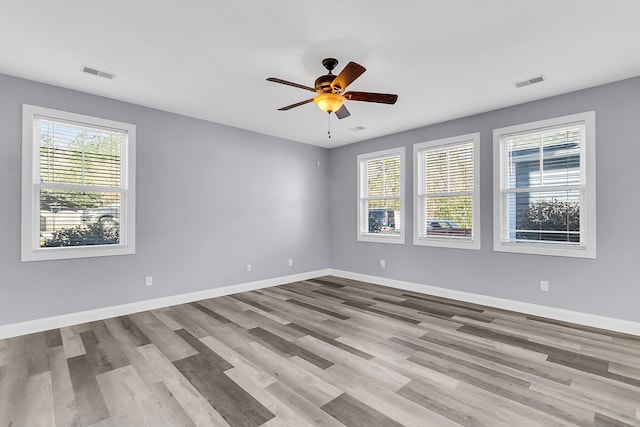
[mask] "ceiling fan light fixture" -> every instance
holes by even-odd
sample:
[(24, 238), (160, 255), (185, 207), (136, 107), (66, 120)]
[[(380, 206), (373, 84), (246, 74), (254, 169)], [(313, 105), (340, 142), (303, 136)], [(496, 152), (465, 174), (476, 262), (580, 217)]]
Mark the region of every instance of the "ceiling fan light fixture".
[(313, 99), (314, 103), (323, 111), (328, 113), (335, 112), (340, 109), (346, 100), (346, 99), (343, 95), (332, 93), (324, 93), (317, 96)]
[(315, 81), (314, 87), (303, 85), (274, 77), (268, 77), (267, 81), (295, 87), (313, 92), (315, 97), (279, 108), (278, 111), (285, 111), (314, 102), (321, 111), (335, 114), (338, 119), (344, 119), (350, 116), (350, 113), (344, 104), (348, 101), (356, 101), (394, 105), (399, 95), (393, 94), (352, 91), (344, 92), (348, 86), (366, 71), (365, 67), (352, 61), (336, 76), (331, 73), (338, 61), (333, 58), (325, 58), (322, 63), (329, 73), (318, 77)]

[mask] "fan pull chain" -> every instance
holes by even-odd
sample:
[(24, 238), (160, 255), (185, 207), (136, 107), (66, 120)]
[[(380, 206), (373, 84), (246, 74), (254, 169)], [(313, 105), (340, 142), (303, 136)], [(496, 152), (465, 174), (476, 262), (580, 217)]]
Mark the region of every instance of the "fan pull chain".
[(329, 111), (328, 116), (328, 139), (331, 139), (331, 129), (330, 125), (331, 121), (331, 114)]

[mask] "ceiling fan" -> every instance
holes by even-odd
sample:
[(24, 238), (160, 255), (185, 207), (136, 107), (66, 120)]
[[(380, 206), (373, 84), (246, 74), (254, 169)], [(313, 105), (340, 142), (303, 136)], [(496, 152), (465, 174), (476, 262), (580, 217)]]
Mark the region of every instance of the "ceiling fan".
[(344, 92), (347, 87), (367, 70), (361, 65), (354, 62), (349, 62), (345, 68), (336, 76), (332, 72), (338, 64), (338, 60), (333, 58), (325, 58), (322, 62), (323, 66), (328, 70), (328, 74), (320, 76), (315, 81), (314, 88), (273, 77), (266, 78), (267, 80), (273, 82), (295, 87), (317, 93), (315, 97), (277, 109), (280, 111), (285, 111), (308, 103), (313, 102), (323, 111), (329, 113), (334, 113), (340, 120), (351, 115), (344, 104), (346, 100), (391, 104), (396, 102), (398, 95), (394, 94), (390, 94), (366, 92), (358, 92), (354, 91)]

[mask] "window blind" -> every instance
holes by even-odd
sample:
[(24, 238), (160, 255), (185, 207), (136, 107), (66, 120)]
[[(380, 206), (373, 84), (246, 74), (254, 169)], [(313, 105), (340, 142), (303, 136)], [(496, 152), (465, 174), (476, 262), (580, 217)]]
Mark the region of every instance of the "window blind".
[(418, 154), (418, 198), (420, 222), (419, 235), (424, 238), (469, 239), (473, 237), (474, 170), (474, 147), (473, 142), (459, 144), (441, 145), (419, 149)]
[(361, 198), (362, 211), (366, 213), (368, 228), (364, 232), (377, 233), (399, 233), (400, 229), (401, 191), (401, 156), (395, 154), (376, 158), (368, 159), (363, 161), (364, 179)]
[(583, 122), (579, 122), (521, 133), (505, 135), (502, 142), (507, 160), (504, 165), (503, 176), (505, 180), (502, 192), (506, 228), (502, 234), (502, 242), (541, 242), (553, 244), (581, 245), (581, 212), (584, 195), (584, 175), (582, 165), (582, 153), (585, 135), (585, 126)]
[[(40, 239), (40, 247), (53, 246), (115, 244), (120, 243), (120, 220), (126, 186), (124, 180), (124, 154), (126, 149), (127, 133), (120, 130), (91, 126), (80, 123), (54, 119), (37, 115), (34, 120), (39, 147), (36, 188), (39, 195), (40, 207), (40, 234), (45, 237)], [(104, 229), (93, 238), (90, 233), (99, 225)]]

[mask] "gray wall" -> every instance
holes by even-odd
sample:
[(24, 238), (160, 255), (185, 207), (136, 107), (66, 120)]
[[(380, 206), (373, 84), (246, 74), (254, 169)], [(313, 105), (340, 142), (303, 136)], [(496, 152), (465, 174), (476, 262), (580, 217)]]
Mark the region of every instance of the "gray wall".
[[(2, 227), (0, 250), (0, 325), (138, 301), (327, 268), (329, 264), (327, 150), (99, 97), (7, 76), (0, 75), (0, 221)], [(137, 225), (136, 255), (20, 263), (21, 110), (25, 103), (132, 123), (137, 126)], [(153, 275), (154, 286), (144, 287), (145, 275)], [(253, 272), (246, 272), (246, 263), (252, 263)], [(287, 266), (289, 257), (294, 258), (294, 267)]]
[[(0, 75), (0, 223), (2, 227), (0, 250), (0, 325), (321, 269), (328, 267), (640, 322), (640, 280), (636, 272), (640, 231), (635, 213), (640, 212), (640, 167), (640, 78), (633, 79), (329, 150), (297, 143), (73, 91)], [(136, 255), (20, 263), (21, 104), (26, 103), (137, 124), (137, 248)], [(596, 110), (597, 142), (597, 173), (598, 259), (590, 260), (492, 252), (492, 132), (494, 128), (591, 110)], [(412, 144), (419, 142), (480, 131), (481, 135), (481, 219), (482, 251), (412, 246)], [(399, 146), (407, 147), (406, 244), (388, 245), (356, 241), (356, 155)], [(550, 280), (551, 292), (544, 293), (538, 290), (539, 280)], [(143, 286), (146, 274), (154, 277), (153, 287)], [(386, 269), (380, 269), (378, 259), (386, 259)], [(253, 264), (253, 272), (245, 272), (246, 263)], [(294, 267), (286, 266), (289, 257), (294, 257)]]
[[(333, 268), (571, 310), (640, 322), (640, 259), (638, 245), (640, 238), (640, 189), (640, 77), (615, 83), (418, 129), (330, 150), (331, 264)], [(581, 112), (596, 110), (597, 154), (597, 259), (593, 260), (493, 252), (492, 187), (492, 131), (496, 128)], [(482, 247), (480, 251), (413, 246), (412, 173), (412, 147), (414, 143), (465, 134), (480, 131), (481, 191), (481, 229)], [(356, 155), (399, 146), (407, 147), (406, 194), (407, 201), (405, 225), (406, 243), (402, 245), (356, 242)], [(539, 291), (539, 280), (550, 280), (550, 293)], [(386, 259), (386, 270), (379, 267), (380, 258)]]

